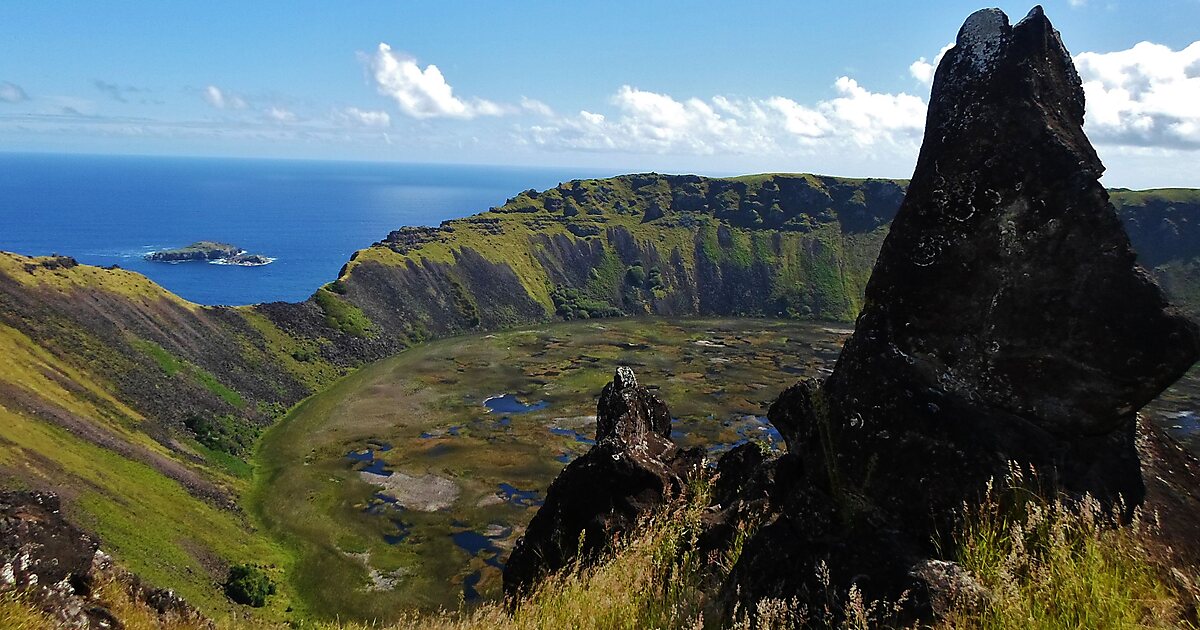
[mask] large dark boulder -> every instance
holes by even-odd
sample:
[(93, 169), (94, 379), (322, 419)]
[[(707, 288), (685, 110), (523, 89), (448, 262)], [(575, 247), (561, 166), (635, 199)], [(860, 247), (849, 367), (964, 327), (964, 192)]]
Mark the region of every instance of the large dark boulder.
[(602, 392), (598, 403), (596, 444), (586, 453), (569, 464), (549, 487), (546, 501), (532, 520), (504, 567), (504, 587), (507, 595), (514, 596), (528, 592), (543, 575), (561, 570), (577, 559), (585, 561), (593, 560), (617, 538), (632, 531), (641, 519), (685, 492), (688, 480), (703, 463), (703, 450), (680, 450), (670, 439), (670, 415), (666, 405), (644, 387), (639, 386), (631, 369), (622, 366)]
[(1080, 80), (1059, 35), (1038, 7), (1013, 28), (999, 9), (973, 13), (936, 71), (923, 146), (910, 186), (874, 269), (857, 325), (824, 389), (840, 483), (912, 517), (956, 508), (972, 489), (1005, 471), (1009, 460), (1031, 464), (1059, 488), (1111, 498), (1119, 493), (1136, 503), (1143, 492), (1133, 440), (1135, 413), (1195, 363), (1200, 345), (1195, 325), (1171, 308), (1150, 276), (1136, 264), (1135, 253), (1099, 179), (1104, 169), (1083, 131), (1084, 97)]
[[(890, 598), (929, 591), (914, 568), (952, 542), (934, 538), (952, 532), (963, 503), (978, 500), (990, 480), (1002, 480), (1012, 463), (1034, 472), (1042, 490), (1139, 503), (1144, 491), (1134, 437), (1136, 412), (1184, 373), (1200, 355), (1197, 327), (1171, 307), (1137, 259), (1099, 177), (1104, 169), (1083, 132), (1084, 96), (1079, 77), (1057, 32), (1038, 7), (1014, 27), (997, 8), (971, 14), (936, 72), (921, 153), (910, 185), (869, 281), (863, 310), (830, 378), (825, 383), (805, 382), (783, 393), (770, 412), (804, 478), (784, 497), (773, 497), (780, 515), (749, 542), (727, 588), (744, 602), (767, 596), (826, 601), (828, 585), (846, 587), (853, 581), (866, 595)], [(833, 572), (828, 584), (813, 577), (821, 561)]]

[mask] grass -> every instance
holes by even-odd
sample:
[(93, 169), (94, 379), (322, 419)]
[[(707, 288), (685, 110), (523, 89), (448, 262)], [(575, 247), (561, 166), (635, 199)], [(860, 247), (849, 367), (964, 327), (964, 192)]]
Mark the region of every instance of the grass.
[(7, 591), (0, 594), (0, 630), (45, 630), (55, 626), (53, 618), (39, 610), (18, 593)]
[[(989, 593), (981, 602), (960, 601), (946, 617), (921, 628), (1027, 629), (1194, 628), (1184, 604), (1189, 595), (1166, 576), (1171, 568), (1156, 563), (1144, 545), (1155, 529), (1141, 519), (1119, 527), (1112, 514), (1100, 509), (1094, 501), (1048, 501), (1017, 494), (1018, 501), (992, 499), (968, 511), (967, 523), (958, 533), (959, 561)], [(334, 621), (293, 623), (292, 627), (320, 630), (432, 630), (657, 629), (700, 630), (706, 628), (767, 629), (817, 626), (858, 630), (889, 625), (880, 621), (897, 608), (886, 602), (867, 602), (854, 587), (836, 606), (810, 610), (794, 601), (765, 600), (731, 620), (721, 620), (720, 603), (712, 597), (741, 552), (736, 542), (727, 553), (701, 556), (695, 549), (705, 516), (710, 484), (704, 479), (691, 483), (689, 501), (676, 501), (648, 517), (634, 534), (617, 541), (611, 552), (593, 566), (575, 566), (543, 581), (533, 593), (510, 608), (500, 601), (430, 613), (410, 612), (385, 625)], [(199, 627), (194, 620), (170, 619), (158, 626), (153, 612), (111, 583), (101, 590), (100, 600), (113, 609), (129, 629), (187, 630)], [(10, 594), (0, 595), (0, 629), (25, 630), (45, 627), (45, 618), (26, 602)], [(229, 617), (217, 624), (218, 629), (283, 628), (275, 624)], [(1193, 584), (1195, 567), (1174, 567), (1189, 572)], [(739, 541), (751, 533), (751, 527), (743, 527)]]
[(55, 261), (54, 257), (31, 257), (0, 251), (0, 273), (9, 277), (22, 284), (53, 290), (65, 293), (77, 290), (101, 291), (118, 295), (143, 303), (148, 303), (165, 300), (194, 310), (202, 307), (185, 300), (168, 291), (139, 273), (117, 268), (104, 268), (87, 265), (51, 268), (43, 264)]
[[(600, 262), (581, 286), (569, 287), (609, 307), (636, 314), (647, 295), (662, 300), (693, 300), (699, 259), (712, 263), (735, 291), (748, 290), (743, 279), (762, 276), (771, 300), (743, 308), (746, 315), (853, 320), (874, 256), (858, 256), (859, 251), (877, 252), (885, 232), (843, 233), (836, 219), (838, 210), (863, 207), (864, 194), (822, 201), (780, 203), (778, 182), (786, 178), (810, 189), (818, 201), (832, 185), (860, 186), (885, 180), (847, 180), (806, 175), (768, 175), (672, 182), (662, 176), (631, 176), (569, 182), (533, 197), (523, 192), (496, 210), (449, 222), (449, 236), (416, 246), (401, 254), (382, 244), (358, 252), (341, 281), (353, 285), (356, 267), (368, 262), (394, 266), (429, 263), (454, 266), (461, 252), (469, 250), (512, 271), (529, 297), (543, 305), (549, 315), (555, 313), (562, 301), (555, 298), (556, 282), (538, 254), (546, 255), (541, 238), (590, 239), (590, 246), (601, 245)], [(625, 281), (625, 273), (633, 262), (671, 272), (671, 281), (642, 293)], [(570, 219), (576, 227), (585, 223), (596, 228), (594, 236), (582, 237), (571, 233), (561, 221), (569, 213), (560, 208), (578, 208), (579, 214)], [(730, 247), (722, 246), (717, 238), (717, 226), (730, 231)], [(764, 230), (763, 213), (782, 230)], [(775, 255), (771, 237), (778, 237), (785, 255)], [(662, 208), (661, 216), (647, 222), (653, 208)], [(811, 290), (804, 290), (810, 277), (820, 282)], [(630, 236), (637, 250), (624, 246)], [(790, 226), (807, 225), (805, 231), (795, 231)], [(622, 259), (618, 251), (639, 259)], [(588, 311), (605, 312), (594, 305)]]
[[(946, 627), (969, 627), (996, 630), (1035, 628), (1164, 628), (1193, 627), (1186, 618), (1185, 600), (1189, 597), (1170, 576), (1172, 567), (1156, 564), (1146, 544), (1154, 532), (1154, 526), (1137, 516), (1125, 527), (1115, 513), (1103, 509), (1090, 497), (1078, 502), (1042, 499), (1019, 490), (1013, 490), (1018, 507), (991, 494), (981, 506), (971, 509), (968, 524), (958, 536), (958, 560), (990, 594), (980, 606), (964, 606), (947, 620)], [(1182, 583), (1194, 583), (1196, 567), (1182, 567), (1193, 574)]]
[(346, 301), (333, 292), (325, 288), (321, 288), (314, 295), (314, 300), (324, 313), (326, 322), (329, 326), (349, 335), (362, 338), (372, 337), (378, 333), (378, 327), (357, 307)]
[(153, 358), (163, 372), (168, 376), (174, 376), (182, 372), (195, 380), (206, 389), (232, 406), (238, 408), (244, 407), (246, 403), (243, 397), (236, 391), (222, 384), (214, 375), (200, 367), (179, 359), (156, 343), (146, 340), (137, 339), (132, 341), (132, 345)]
[(152, 584), (172, 588), (207, 614), (220, 618), (232, 608), (214, 585), (222, 576), (218, 565), (248, 560), (279, 564), (281, 560), (276, 546), (251, 530), (234, 512), (223, 510), (193, 496), (178, 483), (143, 463), (125, 458), (37, 420), (0, 408), (0, 465), (20, 471), (28, 478), (75, 489), (67, 514), (86, 529), (97, 533), (114, 557)]
[[(556, 457), (577, 455), (588, 448), (571, 437), (551, 434), (547, 427), (561, 422), (591, 437), (592, 426), (585, 418), (595, 412), (596, 396), (619, 364), (632, 364), (643, 382), (654, 385), (671, 407), (686, 446), (737, 440), (742, 415), (766, 413), (763, 403), (777, 392), (766, 384), (781, 364), (816, 371), (819, 363), (808, 347), (835, 348), (839, 339), (818, 324), (762, 320), (695, 320), (621, 319), (564, 323), (434, 341), (363, 368), (304, 401), (265, 433), (254, 456), (256, 475), (247, 507), (263, 530), (284, 543), (291, 556), (284, 574), (300, 598), (298, 617), (390, 620), (401, 610), (455, 605), (461, 590), (459, 580), (476, 569), (482, 572), (477, 589), (485, 599), (499, 596), (499, 572), (453, 544), (448, 534), (463, 527), (481, 532), (494, 523), (513, 529), (495, 544), (508, 548), (535, 511), (494, 500), (500, 482), (544, 492), (563, 465)], [(395, 448), (379, 456), (393, 469), (417, 476), (431, 474), (453, 481), (462, 493), (449, 509), (432, 514), (409, 510), (399, 517), (411, 525), (411, 536), (402, 544), (387, 544), (382, 537), (394, 531), (387, 517), (362, 511), (376, 490), (360, 478), (344, 454), (367, 446), (368, 439), (385, 440)], [(497, 428), (481, 403), (486, 397), (512, 392), (525, 402), (547, 401), (548, 409), (512, 416), (509, 425)], [(410, 576), (391, 591), (364, 593), (368, 564), (379, 571), (411, 570)], [(347, 554), (370, 552), (369, 561)], [(453, 425), (460, 428), (456, 437), (445, 433)], [(699, 344), (718, 341), (722, 348)]]

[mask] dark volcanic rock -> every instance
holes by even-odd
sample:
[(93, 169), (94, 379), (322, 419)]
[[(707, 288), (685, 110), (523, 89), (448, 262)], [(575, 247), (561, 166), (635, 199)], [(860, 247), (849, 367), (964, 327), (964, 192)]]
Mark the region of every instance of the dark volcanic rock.
[(171, 591), (151, 587), (135, 576), (114, 566), (107, 554), (100, 551), (98, 542), (68, 522), (61, 512), (59, 497), (51, 493), (11, 491), (0, 493), (0, 593), (14, 591), (52, 617), (60, 628), (103, 629), (120, 628), (121, 624), (99, 596), (98, 587), (110, 582), (119, 585), (131, 600), (144, 604), (159, 615), (159, 621), (187, 621), (189, 627), (203, 627), (208, 624), (195, 609)]
[(644, 516), (685, 492), (687, 479), (703, 464), (702, 449), (679, 450), (670, 439), (670, 416), (666, 405), (644, 387), (639, 386), (631, 369), (622, 366), (601, 393), (597, 413), (597, 443), (586, 453), (569, 464), (549, 487), (545, 504), (538, 511), (504, 567), (504, 587), (507, 595), (512, 596), (528, 592), (541, 576), (565, 568), (581, 551), (585, 559), (594, 559), (616, 537), (631, 531)]
[(66, 521), (61, 514), (58, 497), (52, 494), (35, 492), (7, 492), (0, 495), (0, 589), (12, 588), (19, 589), (36, 588), (73, 590), (71, 583), (82, 583), (91, 569), (98, 544)]
[(1200, 355), (1197, 327), (1170, 307), (1148, 274), (1138, 267), (1128, 238), (1098, 179), (1104, 169), (1082, 130), (1084, 103), (1081, 82), (1057, 33), (1038, 7), (1013, 28), (999, 9), (980, 10), (968, 19), (936, 73), (922, 149), (914, 176), (868, 283), (864, 308), (828, 382), (807, 382), (786, 391), (769, 412), (804, 477), (786, 497), (772, 497), (780, 516), (748, 543), (727, 588), (745, 602), (769, 596), (825, 601), (828, 586), (813, 577), (817, 564), (827, 562), (834, 588), (856, 584), (869, 597), (915, 596), (910, 608), (918, 614), (937, 607), (936, 588), (919, 569), (936, 551), (934, 536), (953, 531), (957, 509), (980, 496), (989, 480), (1003, 478), (1011, 462), (1036, 471), (1044, 489), (1140, 503), (1144, 490), (1134, 441), (1136, 412), (1183, 374)]
[(956, 507), (970, 487), (1004, 472), (1008, 459), (1032, 464), (1067, 489), (1140, 500), (1141, 486), (1133, 444), (1133, 414), (1184, 373), (1198, 357), (1197, 328), (1169, 307), (1152, 279), (1137, 264), (1126, 234), (1098, 178), (1104, 170), (1082, 130), (1084, 103), (1080, 80), (1059, 37), (1038, 7), (1026, 19), (1011, 29), (1003, 12), (987, 10), (971, 15), (937, 71), (921, 154), (908, 192), (882, 250), (867, 289), (865, 307), (825, 390), (843, 481), (883, 500), (893, 491), (918, 482), (924, 497), (905, 492), (899, 509), (916, 513)]

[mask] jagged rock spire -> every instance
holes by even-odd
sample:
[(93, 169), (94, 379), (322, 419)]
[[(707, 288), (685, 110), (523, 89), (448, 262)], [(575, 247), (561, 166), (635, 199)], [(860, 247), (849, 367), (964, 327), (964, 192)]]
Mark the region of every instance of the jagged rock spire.
[(631, 531), (642, 518), (685, 492), (687, 480), (700, 466), (704, 458), (703, 449), (679, 450), (670, 438), (670, 414), (666, 404), (646, 388), (639, 385), (632, 369), (618, 366), (612, 382), (605, 386), (598, 400), (596, 444), (562, 471), (548, 490), (546, 501), (532, 520), (505, 565), (504, 586), (506, 594), (513, 596), (525, 593), (545, 574), (560, 570), (576, 560), (586, 562), (595, 558), (614, 538)]
[(781, 506), (777, 519), (748, 542), (726, 588), (730, 597), (748, 605), (765, 596), (825, 601), (826, 588), (803, 573), (819, 561), (827, 562), (835, 583), (853, 580), (874, 597), (892, 600), (904, 591), (921, 592), (917, 568), (940, 550), (934, 538), (955, 531), (963, 504), (978, 500), (991, 480), (1002, 480), (1012, 463), (1036, 471), (1041, 489), (1139, 504), (1144, 490), (1135, 439), (1135, 412), (1179, 378), (1200, 356), (1198, 327), (1173, 309), (1148, 274), (1137, 265), (1135, 254), (1099, 179), (1104, 168), (1084, 132), (1084, 92), (1068, 51), (1039, 6), (1013, 27), (999, 9), (980, 10), (969, 17), (936, 70), (922, 148), (910, 186), (875, 265), (855, 329), (826, 383), (800, 383), (780, 396), (768, 414), (783, 434), (800, 479), (785, 489), (776, 487), (771, 501)]

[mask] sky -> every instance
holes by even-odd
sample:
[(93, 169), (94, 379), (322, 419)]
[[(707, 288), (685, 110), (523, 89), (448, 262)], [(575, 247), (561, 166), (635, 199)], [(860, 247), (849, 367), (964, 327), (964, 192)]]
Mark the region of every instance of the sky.
[[(693, 172), (712, 175), (789, 171), (852, 176), (909, 177), (918, 151), (933, 68), (965, 18), (981, 5), (953, 0), (829, 2), (807, 1), (439, 1), (390, 0), (320, 1), (3, 0), (0, 4), (0, 151), (284, 158), (573, 167), (613, 171)], [(1108, 168), (1105, 184), (1135, 188), (1200, 185), (1200, 0), (1050, 0), (1044, 5), (1081, 71), (1088, 103), (1086, 129)], [(1000, 5), (1016, 23), (1033, 5), (1004, 2)]]

